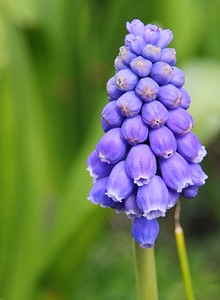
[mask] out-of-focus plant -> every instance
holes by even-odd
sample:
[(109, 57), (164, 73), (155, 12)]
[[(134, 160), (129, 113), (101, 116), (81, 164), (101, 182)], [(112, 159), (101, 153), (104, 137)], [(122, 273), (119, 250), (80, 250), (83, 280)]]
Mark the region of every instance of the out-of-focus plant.
[[(107, 223), (109, 212), (103, 215), (98, 208), (85, 201), (91, 184), (86, 168), (85, 161), (88, 155), (94, 147), (94, 141), (101, 136), (100, 123), (101, 108), (106, 101), (105, 84), (111, 74), (111, 65), (125, 32), (119, 31), (118, 28), (123, 28), (126, 21), (138, 17), (146, 23), (154, 22), (173, 29), (178, 53), (178, 62), (185, 66), (187, 89), (192, 95), (194, 103), (200, 101), (203, 108), (192, 113), (195, 117), (195, 123), (202, 125), (194, 128), (204, 144), (214, 139), (219, 129), (218, 89), (219, 65), (207, 59), (204, 65), (202, 56), (211, 56), (215, 59), (219, 59), (219, 48), (218, 29), (220, 25), (218, 0), (209, 2), (194, 0), (182, 1), (181, 5), (174, 0), (165, 1), (159, 0), (138, 1), (82, 0), (26, 0), (12, 1), (0, 0), (0, 166), (0, 298), (13, 300), (36, 299), (74, 299), (74, 284), (81, 262), (85, 259), (85, 255)], [(201, 59), (186, 64), (186, 59), (193, 59), (196, 55), (201, 55)], [(205, 122), (209, 122), (204, 130), (200, 131)], [(214, 96), (209, 98), (211, 92)]]

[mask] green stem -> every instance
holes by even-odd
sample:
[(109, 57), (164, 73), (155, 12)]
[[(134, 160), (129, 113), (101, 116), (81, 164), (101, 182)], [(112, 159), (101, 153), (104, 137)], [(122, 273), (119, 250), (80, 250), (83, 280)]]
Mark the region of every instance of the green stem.
[(175, 216), (175, 235), (177, 248), (183, 277), (185, 287), (186, 295), (188, 300), (195, 300), (193, 290), (191, 278), (190, 271), (187, 254), (185, 243), (184, 234), (183, 230), (179, 222), (180, 210), (180, 202), (178, 202), (176, 207)]
[(157, 283), (156, 277), (155, 258), (154, 251), (154, 247), (150, 248), (144, 248), (146, 249), (141, 248), (139, 244), (134, 241), (134, 253), (136, 272), (136, 276), (137, 288), (139, 300), (158, 300)]

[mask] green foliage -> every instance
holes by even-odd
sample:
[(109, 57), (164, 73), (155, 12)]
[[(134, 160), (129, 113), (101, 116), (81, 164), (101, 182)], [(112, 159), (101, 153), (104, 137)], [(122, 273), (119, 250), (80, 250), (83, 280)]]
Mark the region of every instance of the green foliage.
[[(103, 299), (123, 299), (123, 291), (133, 284), (133, 275), (128, 275), (126, 283), (121, 284), (114, 279), (114, 271), (117, 279), (124, 278), (124, 270), (131, 256), (126, 250), (114, 249), (115, 256), (125, 253), (125, 259), (120, 262), (109, 256), (109, 248), (113, 245), (102, 236), (111, 217), (111, 212), (92, 205), (86, 199), (92, 183), (86, 170), (86, 160), (102, 133), (100, 123), (100, 112), (107, 99), (105, 92), (106, 81), (113, 73), (113, 60), (122, 44), (125, 32), (125, 22), (138, 17), (146, 23), (155, 22), (174, 31), (173, 46), (177, 48), (178, 62), (186, 72), (187, 88), (192, 97), (192, 113), (195, 118), (195, 131), (207, 145), (215, 140), (220, 128), (219, 90), (218, 83), (220, 79), (219, 52), (220, 42), (218, 29), (220, 25), (218, 0), (208, 1), (191, 0), (179, 2), (174, 0), (123, 1), (109, 0), (25, 0), (13, 1), (0, 0), (0, 175), (0, 298), (14, 300), (84, 299), (90, 297), (83, 289), (83, 280), (89, 280), (89, 273), (98, 272), (98, 279), (104, 287), (109, 286), (108, 298), (100, 286), (94, 286), (94, 298), (98, 299), (95, 294), (99, 292)], [(96, 271), (96, 262), (88, 255), (97, 240), (99, 245), (106, 241), (106, 248), (102, 245), (100, 254), (105, 255)], [(109, 267), (109, 275), (105, 277), (101, 266), (108, 261), (108, 256), (115, 269)], [(217, 179), (215, 185), (205, 190), (206, 195), (213, 195), (217, 185)], [(133, 300), (135, 293), (133, 287), (130, 292)], [(111, 283), (115, 283), (115, 291), (111, 290)], [(162, 285), (161, 296), (167, 287)], [(121, 297), (113, 297), (117, 291)]]

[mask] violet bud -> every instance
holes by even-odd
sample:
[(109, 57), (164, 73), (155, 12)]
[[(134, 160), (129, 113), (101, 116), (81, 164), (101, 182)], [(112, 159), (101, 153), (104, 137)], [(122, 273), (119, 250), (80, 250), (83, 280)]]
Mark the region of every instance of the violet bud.
[(114, 62), (114, 66), (116, 70), (116, 71), (120, 71), (120, 70), (129, 68), (129, 67), (122, 59), (120, 55), (119, 55), (115, 58)]
[(115, 80), (117, 88), (122, 91), (130, 91), (134, 89), (138, 81), (138, 76), (135, 74), (129, 69), (123, 69), (119, 71), (118, 71), (115, 76)]
[(107, 82), (106, 87), (107, 95), (111, 98), (115, 100), (116, 99), (122, 95), (123, 93), (123, 91), (119, 90), (116, 85), (115, 78), (114, 76), (110, 78)]
[(173, 75), (174, 72), (172, 67), (168, 64), (165, 62), (159, 61), (154, 64), (153, 64), (150, 75), (158, 84), (162, 85), (170, 83), (172, 79)]
[(142, 106), (142, 118), (145, 123), (149, 126), (153, 128), (157, 128), (163, 125), (164, 125), (167, 120), (169, 115), (168, 111), (163, 104), (158, 101), (150, 101), (152, 102), (146, 103)]
[(176, 152), (177, 146), (176, 140), (173, 134), (166, 126), (162, 126), (162, 127), (155, 129), (150, 129), (149, 133), (149, 137), (150, 145), (151, 148), (157, 157), (158, 156), (164, 158), (168, 158), (170, 157)]
[(169, 111), (169, 117), (167, 121), (166, 122), (166, 126), (176, 135), (183, 135), (190, 131), (193, 126), (194, 122), (192, 117), (187, 111), (180, 107), (178, 107), (178, 108), (170, 110)]
[(117, 107), (121, 110), (121, 114), (127, 117), (133, 117), (137, 115), (140, 111), (142, 106), (142, 102), (140, 98), (138, 97), (134, 91), (130, 91), (125, 93), (120, 97), (119, 97), (116, 103)]
[(137, 56), (129, 47), (123, 46), (119, 48), (119, 55), (126, 64), (130, 64), (131, 60)]
[(128, 174), (138, 186), (141, 186), (150, 182), (151, 178), (156, 174), (157, 165), (156, 164), (156, 160), (155, 156), (149, 146), (145, 144), (138, 144), (140, 145), (133, 146), (128, 153), (125, 163), (126, 163), (126, 169)]
[(194, 186), (190, 186), (183, 189), (182, 194), (185, 198), (190, 198), (188, 199), (195, 198), (197, 196), (198, 192), (198, 186), (196, 186), (192, 185)]
[(177, 138), (177, 148), (179, 153), (186, 159), (190, 162), (200, 163), (203, 159), (207, 153), (207, 152), (204, 146), (202, 146), (200, 141), (196, 135), (193, 132), (189, 132), (184, 135)]
[(135, 89), (135, 91), (137, 94), (143, 101), (148, 102), (153, 100), (156, 99), (157, 96), (159, 91), (159, 86), (154, 80), (149, 77), (145, 77), (147, 78), (141, 78), (138, 83)]
[(157, 43), (157, 46), (161, 48), (165, 48), (172, 40), (173, 38), (173, 34), (171, 30), (167, 29), (163, 30), (161, 30), (160, 33)]
[(125, 168), (125, 161), (119, 161), (113, 168), (108, 178), (106, 186), (106, 191), (107, 189), (106, 195), (116, 202), (120, 202), (130, 196), (134, 188), (134, 185), (132, 180), (128, 175)]
[(121, 127), (122, 134), (125, 140), (131, 145), (135, 145), (143, 142), (147, 139), (148, 135), (148, 127), (143, 121), (140, 115), (138, 115), (132, 118), (126, 118)]
[(180, 88), (181, 96), (180, 107), (181, 107), (186, 110), (190, 107), (191, 99), (190, 95), (188, 93), (184, 88)]
[(140, 55), (142, 52), (143, 47), (145, 46), (145, 42), (143, 38), (144, 37), (138, 36), (136, 36), (132, 34), (127, 34), (125, 37), (125, 46), (129, 47), (132, 51), (138, 55)]
[(87, 160), (87, 169), (89, 172), (91, 177), (97, 178), (102, 177), (104, 177), (108, 176), (114, 165), (113, 164), (109, 164), (101, 161), (96, 150), (94, 150), (89, 156)]
[(144, 217), (140, 217), (142, 218), (135, 217), (132, 226), (132, 236), (137, 243), (139, 243), (142, 248), (150, 248), (154, 246), (155, 242), (156, 239), (159, 233), (159, 225), (156, 219), (150, 220), (148, 220)]
[(152, 62), (143, 58), (142, 56), (138, 56), (132, 60), (130, 64), (132, 71), (140, 77), (144, 77), (148, 76), (151, 70), (152, 64)]
[(126, 28), (128, 31), (129, 32), (134, 35), (138, 35), (143, 37), (144, 35), (145, 30), (145, 26), (144, 23), (137, 19), (135, 19), (130, 22), (126, 22)]
[(161, 48), (158, 47), (151, 44), (146, 44), (143, 49), (142, 52), (142, 56), (147, 59), (151, 61), (152, 62), (156, 62), (160, 60), (161, 54)]
[(167, 186), (176, 191), (179, 193), (186, 187), (193, 184), (188, 163), (187, 162), (181, 155), (176, 152), (168, 159), (159, 159), (159, 163), (161, 171), (162, 177)]
[(90, 191), (88, 198), (91, 202), (95, 204), (99, 204), (102, 207), (107, 207), (114, 208), (116, 207), (116, 203), (110, 198), (106, 195), (106, 185), (108, 177), (103, 177), (105, 178), (101, 178), (97, 179), (93, 185), (92, 189)]
[(106, 132), (99, 141), (96, 147), (96, 149), (98, 153), (98, 155), (102, 162), (112, 163), (116, 163), (121, 160), (124, 156), (126, 152), (127, 148), (127, 144), (123, 138), (122, 139), (121, 129), (119, 128), (113, 128)]
[(184, 85), (185, 81), (185, 76), (183, 71), (177, 67), (173, 66), (172, 68), (173, 70), (173, 74), (172, 78), (170, 82), (171, 83), (177, 87), (177, 88), (181, 88)]
[(181, 100), (181, 93), (178, 88), (171, 84), (167, 84), (160, 87), (160, 88), (157, 99), (162, 103), (168, 108), (175, 108), (179, 106), (180, 106)]
[(139, 187), (137, 193), (137, 199), (136, 197), (137, 204), (140, 210), (147, 219), (149, 220), (160, 217), (164, 217), (166, 212), (168, 208), (168, 205), (169, 195), (167, 187), (163, 180), (160, 176), (155, 175), (151, 180), (149, 183)]
[(160, 34), (160, 30), (156, 25), (148, 24), (147, 26), (146, 24), (144, 36), (145, 42), (147, 44), (149, 44), (156, 45)]
[(176, 50), (173, 48), (164, 48), (161, 50), (161, 54), (160, 61), (162, 61), (167, 63), (171, 66), (174, 66), (176, 63)]
[(205, 184), (205, 181), (208, 177), (204, 172), (202, 169), (202, 167), (197, 163), (191, 163), (189, 164), (191, 177), (194, 185), (197, 186), (201, 186)]
[(125, 117), (122, 115), (120, 110), (116, 105), (116, 101), (112, 101), (108, 103), (107, 103), (103, 109), (102, 112), (102, 117), (101, 121), (103, 130), (106, 132), (110, 129), (115, 127), (119, 127), (121, 126), (123, 122)]

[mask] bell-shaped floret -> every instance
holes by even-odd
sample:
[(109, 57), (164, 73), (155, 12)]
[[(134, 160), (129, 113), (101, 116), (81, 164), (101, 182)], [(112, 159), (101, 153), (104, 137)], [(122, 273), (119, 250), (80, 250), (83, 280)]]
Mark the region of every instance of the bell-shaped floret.
[(138, 97), (134, 91), (130, 91), (125, 93), (120, 97), (119, 97), (116, 103), (117, 107), (120, 108), (121, 112), (121, 114), (127, 117), (133, 117), (137, 115), (140, 111), (142, 106), (142, 102), (140, 98)]
[(177, 88), (172, 84), (168, 84), (160, 87), (160, 88), (157, 99), (162, 103), (168, 108), (176, 108), (180, 106), (181, 100), (181, 93), (178, 88)]
[(150, 127), (154, 128), (158, 128), (166, 123), (167, 120), (169, 115), (168, 111), (164, 105), (158, 101), (152, 101), (148, 103), (145, 103), (142, 107), (142, 118), (145, 123)]
[(168, 64), (165, 62), (159, 61), (153, 64), (150, 75), (152, 79), (154, 79), (158, 84), (162, 85), (170, 83), (174, 72), (172, 67)]
[(101, 121), (103, 130), (106, 132), (112, 128), (119, 127), (121, 126), (125, 118), (121, 113), (120, 109), (116, 106), (116, 101), (112, 101), (108, 103), (107, 103), (103, 109), (102, 112), (102, 117)]
[(159, 86), (154, 80), (149, 77), (145, 77), (147, 78), (141, 78), (138, 83), (136, 87), (135, 91), (137, 94), (143, 101), (148, 102), (153, 100), (156, 99), (157, 96), (159, 91)]
[(190, 131), (193, 126), (194, 122), (192, 117), (187, 111), (180, 107), (178, 107), (178, 108), (170, 110), (169, 111), (169, 117), (167, 121), (166, 122), (166, 126), (176, 135), (183, 135)]
[(87, 169), (89, 172), (91, 177), (95, 178), (104, 177), (108, 176), (114, 165), (113, 164), (109, 164), (101, 161), (96, 150), (94, 150), (89, 156), (87, 160)]
[(155, 62), (159, 61), (161, 56), (161, 48), (153, 45), (151, 44), (146, 44), (143, 49), (142, 52), (142, 56), (147, 59), (154, 63)]
[(132, 60), (130, 64), (132, 71), (136, 74), (141, 77), (147, 77), (149, 74), (151, 70), (152, 64), (152, 62), (143, 58), (142, 56), (138, 56)]

